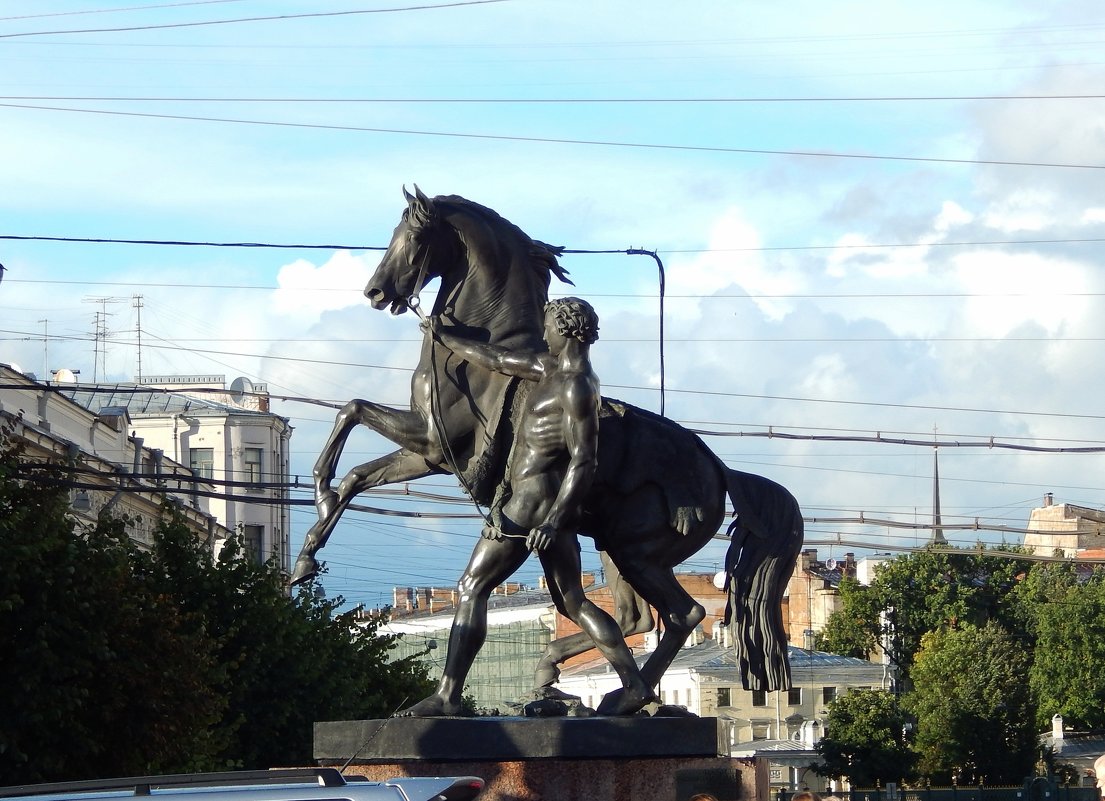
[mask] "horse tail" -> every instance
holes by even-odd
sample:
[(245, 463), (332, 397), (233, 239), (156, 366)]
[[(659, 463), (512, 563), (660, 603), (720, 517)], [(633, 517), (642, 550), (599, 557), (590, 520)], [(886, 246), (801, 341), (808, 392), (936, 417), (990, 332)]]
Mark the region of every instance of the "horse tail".
[(803, 543), (804, 529), (800, 507), (791, 493), (782, 486), (763, 477), (726, 468), (728, 494), (734, 505), (736, 517), (727, 532), (731, 539), (725, 562), (729, 594), (725, 618), (735, 617), (734, 638), (737, 661), (745, 689), (772, 691), (789, 688), (791, 683), (786, 634), (781, 611), (782, 599)]

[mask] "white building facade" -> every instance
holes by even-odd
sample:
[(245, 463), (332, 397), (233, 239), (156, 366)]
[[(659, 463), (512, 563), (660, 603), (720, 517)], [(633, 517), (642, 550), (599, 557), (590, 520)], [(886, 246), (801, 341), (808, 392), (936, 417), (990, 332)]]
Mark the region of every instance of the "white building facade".
[(79, 526), (92, 527), (103, 511), (128, 519), (127, 530), (132, 539), (141, 546), (149, 546), (152, 533), (161, 516), (163, 501), (173, 502), (187, 526), (203, 540), (213, 543), (226, 538), (230, 532), (219, 523), (208, 497), (217, 490), (213, 484), (197, 480), (190, 469), (131, 433), (131, 419), (125, 407), (105, 407), (97, 413), (68, 398), (53, 384), (45, 384), (9, 366), (0, 364), (0, 424), (25, 448), (21, 461), (28, 479), (33, 479), (39, 466), (49, 462), (59, 466), (61, 479), (69, 489), (72, 514)]
[(214, 486), (206, 502), (219, 523), (230, 531), (240, 531), (248, 554), (259, 561), (275, 560), (281, 569), (290, 570), (290, 516), (287, 502), (290, 483), (290, 439), (292, 432), (288, 419), (270, 412), (266, 387), (238, 378), (228, 388), (222, 375), (145, 376), (139, 384), (70, 384), (62, 386), (68, 396), (95, 411), (111, 408), (126, 408), (132, 432), (145, 446), (163, 450), (165, 457), (188, 467), (198, 480), (206, 480)]

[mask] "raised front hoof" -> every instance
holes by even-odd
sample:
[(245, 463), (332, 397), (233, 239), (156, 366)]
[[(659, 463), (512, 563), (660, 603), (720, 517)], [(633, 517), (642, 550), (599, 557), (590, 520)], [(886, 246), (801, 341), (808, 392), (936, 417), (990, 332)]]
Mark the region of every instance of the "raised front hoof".
[(304, 583), (317, 576), (319, 567), (317, 560), (310, 556), (306, 555), (300, 555), (297, 560), (289, 582), (290, 586), (295, 586)]

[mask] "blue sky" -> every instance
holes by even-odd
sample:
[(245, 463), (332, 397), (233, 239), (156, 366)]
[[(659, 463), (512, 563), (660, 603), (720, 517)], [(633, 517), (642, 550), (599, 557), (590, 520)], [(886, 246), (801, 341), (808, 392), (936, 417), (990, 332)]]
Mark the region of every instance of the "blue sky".
[[(1105, 206), (1100, 190), (1105, 150), (1105, 12), (1091, 2), (674, 4), (517, 0), (470, 4), (392, 4), (372, 0), (110, 3), (6, 2), (0, 19), (0, 236), (385, 246), (403, 207), (401, 186), (461, 195), (494, 208), (536, 238), (578, 249), (657, 248), (667, 265), (667, 413), (709, 431), (914, 439), (1067, 447), (1105, 444), (1098, 363), (1103, 337)], [(341, 401), (355, 396), (404, 405), (419, 335), (415, 318), (374, 312), (360, 293), (379, 256), (373, 251), (290, 250), (118, 245), (0, 239), (0, 359), (38, 373), (63, 366), (93, 374), (93, 312), (108, 310), (107, 378), (129, 381), (138, 370), (133, 295), (142, 295), (143, 372), (213, 372), (265, 381), (274, 393)], [(716, 435), (707, 441), (729, 463), (791, 487), (809, 517), (808, 539), (822, 557), (923, 543), (927, 532), (841, 522), (858, 516), (924, 524), (931, 510), (931, 447)], [(1104, 507), (1103, 456), (949, 446), (940, 450), (944, 522), (1020, 527), (1048, 490), (1059, 500)], [(454, 583), (477, 531), (475, 523), (350, 515), (322, 553), (331, 565), (326, 588), (371, 606), (388, 600), (392, 585)], [(607, 393), (657, 409), (657, 274), (647, 257), (579, 255), (562, 261), (604, 322), (593, 356)], [(284, 401), (275, 406), (295, 424), (293, 470), (305, 478), (330, 426), (328, 408)], [(343, 469), (391, 448), (365, 431), (353, 439)], [(1002, 541), (1000, 532), (947, 532), (952, 542)], [(713, 570), (720, 546), (688, 565)], [(401, 508), (456, 511), (462, 506), (404, 503)], [(294, 550), (311, 517), (295, 514)], [(454, 489), (442, 478), (423, 482), (428, 492)], [(540, 572), (534, 560), (520, 576), (531, 583)]]

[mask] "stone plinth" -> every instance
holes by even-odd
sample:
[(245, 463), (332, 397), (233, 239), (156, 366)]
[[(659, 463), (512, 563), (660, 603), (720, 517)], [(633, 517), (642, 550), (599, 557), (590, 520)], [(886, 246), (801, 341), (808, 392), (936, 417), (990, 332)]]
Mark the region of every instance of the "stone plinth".
[(345, 772), (377, 780), (400, 776), (474, 775), (488, 783), (481, 801), (577, 801), (584, 798), (605, 801), (684, 801), (697, 792), (709, 792), (721, 801), (767, 801), (769, 784), (766, 763), (718, 755), (717, 721), (713, 718), (397, 718), (382, 720), (315, 723), (314, 757), (322, 765), (341, 765), (353, 758)]
[(528, 718), (520, 717), (428, 718), (394, 718), (379, 720), (317, 722), (314, 729), (314, 759), (342, 764), (353, 755), (362, 762), (426, 759), (439, 761), (568, 758), (714, 757), (718, 755), (718, 731), (716, 718), (670, 717), (577, 717)]

